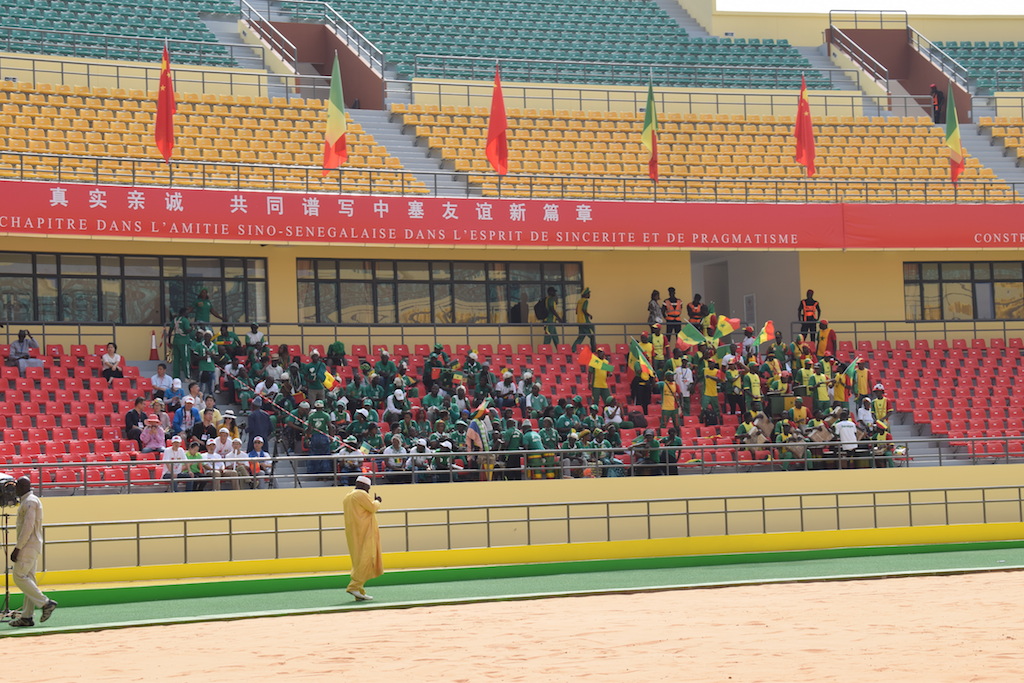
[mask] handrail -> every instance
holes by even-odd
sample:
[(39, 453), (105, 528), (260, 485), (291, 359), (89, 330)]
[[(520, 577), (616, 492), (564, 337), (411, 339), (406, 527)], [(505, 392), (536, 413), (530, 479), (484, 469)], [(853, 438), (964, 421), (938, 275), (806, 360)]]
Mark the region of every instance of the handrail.
[(245, 0), (239, 0), (241, 15), (252, 30), (268, 44), (270, 48), (284, 60), (291, 67), (293, 71), (297, 71), (298, 55), (297, 47), (280, 32), (276, 27)]
[(909, 20), (909, 16), (906, 10), (862, 10), (836, 9), (829, 11), (829, 23), (831, 27), (841, 23), (848, 24), (852, 23), (852, 28), (889, 28), (894, 25), (899, 28), (907, 27)]
[[(598, 75), (608, 83), (644, 85), (650, 77), (657, 86), (688, 87), (679, 82), (687, 77), (698, 77), (703, 82), (718, 80), (717, 87), (741, 87), (737, 83), (747, 83), (753, 75), (760, 87), (794, 88), (798, 86), (800, 76), (809, 70), (803, 66), (758, 66), (690, 65), (670, 63), (564, 60), (479, 57), (420, 53), (413, 56), (413, 78), (448, 78), (448, 72), (454, 70), (455, 78), (484, 81), (493, 76), (495, 64), (521, 67), (502, 73), (503, 81), (513, 82), (524, 76), (529, 81), (550, 81), (571, 83), (590, 74)], [(852, 69), (830, 68), (826, 69), (812, 69), (814, 73), (825, 75), (830, 84), (845, 77), (858, 82), (859, 73)], [(472, 74), (465, 75), (467, 68)], [(699, 87), (714, 87), (706, 84)]]
[(943, 73), (948, 76), (960, 87), (965, 91), (970, 92), (969, 83), (969, 73), (967, 68), (962, 65), (918, 31), (908, 25), (907, 30), (909, 43), (916, 51), (927, 59)]
[(887, 95), (891, 93), (889, 71), (849, 36), (835, 25), (831, 25), (829, 30), (832, 43), (863, 69), (874, 81), (884, 86)]
[[(829, 326), (837, 331), (840, 341), (849, 341), (851, 336), (855, 345), (861, 341), (873, 341), (879, 339), (891, 340), (895, 338), (930, 339), (950, 339), (952, 335), (962, 335), (966, 338), (981, 338), (985, 336), (999, 338), (1008, 343), (1014, 333), (1024, 339), (1024, 320), (1000, 320), (984, 319), (945, 321), (939, 320), (838, 320), (829, 319)], [(791, 338), (798, 334), (805, 323), (791, 320), (789, 327)]]
[[(429, 537), (429, 550), (475, 547), (532, 546), (556, 542), (630, 540), (698, 536), (949, 525), (953, 523), (1012, 523), (1024, 521), (1024, 486), (1002, 486), (836, 491), (805, 491), (727, 496), (678, 497), (643, 500), (591, 500), (450, 507), (381, 509), (377, 515), (386, 551), (400, 552), (426, 548), (412, 540)], [(119, 554), (121, 567), (194, 562), (197, 554), (206, 559), (277, 559), (341, 554), (344, 523), (344, 514), (340, 509), (315, 512), (50, 523), (42, 527), (45, 541), (41, 567), (44, 571), (112, 567), (105, 544), (129, 551)], [(243, 551), (241, 540), (250, 537), (269, 537), (254, 557), (252, 546)], [(280, 540), (294, 534), (316, 534), (312, 542), (284, 544)], [(216, 555), (209, 555), (211, 537), (227, 540), (216, 545)], [(512, 524), (517, 529), (513, 535), (498, 533), (498, 527), (509, 529)], [(142, 559), (145, 542), (149, 561)], [(444, 530), (436, 534), (425, 534), (430, 529)]]
[[(186, 48), (196, 48), (200, 57), (223, 57), (225, 48), (233, 61), (238, 50), (246, 57), (252, 57), (252, 47), (243, 43), (230, 43), (188, 40), (173, 38), (168, 39), (144, 36), (129, 36), (110, 34), (20, 27), (0, 25), (0, 51), (33, 53), (40, 43), (59, 42), (73, 46), (80, 44), (92, 48), (101, 48), (105, 50), (103, 58), (91, 54), (89, 58), (102, 58), (117, 60), (126, 60), (125, 54), (132, 54), (139, 62), (152, 62), (159, 68), (162, 50), (165, 42), (169, 47), (173, 64), (176, 55), (190, 52)], [(35, 37), (23, 39), (15, 36), (20, 33), (30, 34)], [(88, 40), (101, 38), (101, 44)]]
[[(368, 175), (368, 183), (347, 180), (343, 168), (334, 175), (332, 194), (390, 194), (398, 196), (422, 195), (422, 179), (426, 179), (428, 192), (436, 196), (479, 197), (479, 183), (490, 183), (487, 196), (511, 198), (551, 198), (552, 191), (565, 199), (738, 203), (870, 203), (883, 194), (887, 202), (907, 204), (968, 203), (1016, 204), (1024, 200), (1024, 182), (1006, 182), (999, 180), (960, 180), (949, 198), (949, 181), (937, 179), (908, 180), (872, 179), (731, 178), (662, 176), (657, 187), (636, 184), (641, 175), (600, 175), (518, 174), (509, 177), (518, 183), (501, 182), (495, 174), (451, 171), (408, 171), (389, 169), (359, 169)], [(244, 174), (245, 170), (262, 169), (267, 173), (263, 190), (323, 193), (322, 174), (320, 167), (179, 160), (155, 168), (155, 159), (147, 158), (46, 154), (22, 151), (4, 151), (8, 164), (0, 180), (42, 180), (70, 183), (125, 184), (134, 186), (189, 187), (253, 190), (255, 179)], [(66, 169), (62, 162), (73, 159), (90, 164), (91, 168)], [(465, 184), (463, 192), (449, 190), (452, 178)], [(103, 162), (118, 162), (117, 166), (103, 168)]]
[(292, 20), (298, 22), (313, 22), (320, 19), (350, 48), (369, 65), (376, 74), (383, 77), (387, 61), (383, 51), (355, 27), (328, 3), (315, 0), (291, 0), (287, 3), (291, 6), (305, 6), (309, 8), (303, 12), (293, 13)]

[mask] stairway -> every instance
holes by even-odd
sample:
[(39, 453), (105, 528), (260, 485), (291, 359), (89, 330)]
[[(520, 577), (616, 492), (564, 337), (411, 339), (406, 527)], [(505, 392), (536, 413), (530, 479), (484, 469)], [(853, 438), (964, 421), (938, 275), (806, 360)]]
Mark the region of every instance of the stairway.
[(358, 109), (349, 109), (347, 114), (380, 144), (385, 146), (390, 154), (400, 160), (404, 169), (412, 173), (428, 187), (436, 196), (467, 196), (479, 194), (479, 190), (469, 186), (464, 177), (443, 171), (440, 158), (430, 158), (428, 147), (416, 145), (416, 138), (411, 134), (403, 133), (401, 123), (390, 120), (390, 111)]
[[(271, 75), (266, 66), (262, 53), (253, 47), (247, 45), (243, 47), (232, 47), (231, 52), (239, 68), (267, 72), (266, 85), (266, 97), (288, 97), (288, 89), (283, 80), (279, 77)], [(219, 42), (226, 45), (239, 46), (244, 44), (240, 32), (237, 18), (223, 19), (210, 15), (205, 15), (202, 20), (214, 34)]]
[(913, 423), (913, 413), (894, 413), (890, 420), (890, 432), (895, 442), (914, 440), (908, 447), (908, 454), (912, 459), (908, 465), (912, 467), (933, 467), (939, 464), (938, 460), (941, 456), (942, 466), (955, 465), (972, 465), (970, 458), (963, 454), (955, 454), (948, 445), (937, 440), (921, 441), (932, 435), (930, 424), (925, 423), (921, 424)]
[(702, 26), (675, 0), (655, 0), (655, 3), (661, 8), (681, 26), (687, 33), (691, 37), (710, 37), (708, 31)]
[[(989, 129), (980, 130), (976, 124), (959, 123), (962, 144), (967, 152), (978, 159), (981, 164), (992, 169), (1001, 180), (1011, 183), (1017, 183), (1015, 187), (1024, 189), (1024, 168), (1017, 167), (1017, 156), (1006, 156), (1006, 149), (1001, 140), (994, 140)], [(1022, 193), (1019, 189), (1017, 195), (1019, 200)], [(975, 120), (979, 114), (975, 112)]]

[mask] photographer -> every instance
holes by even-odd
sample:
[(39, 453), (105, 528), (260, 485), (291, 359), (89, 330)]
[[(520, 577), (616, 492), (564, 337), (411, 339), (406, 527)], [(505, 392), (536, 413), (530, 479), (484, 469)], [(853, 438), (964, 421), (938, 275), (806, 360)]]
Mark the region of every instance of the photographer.
[(30, 627), (35, 625), (33, 617), (36, 606), (40, 607), (42, 615), (39, 622), (47, 621), (57, 606), (56, 602), (47, 598), (40, 590), (36, 582), (35, 574), (38, 557), (42, 551), (43, 538), (42, 533), (42, 525), (43, 513), (41, 501), (33, 494), (30, 480), (26, 476), (16, 480), (15, 491), (20, 500), (17, 516), (16, 529), (16, 545), (9, 558), (14, 563), (13, 572), (14, 582), (23, 593), (24, 599), (21, 614), (18, 618), (10, 622), (10, 627)]

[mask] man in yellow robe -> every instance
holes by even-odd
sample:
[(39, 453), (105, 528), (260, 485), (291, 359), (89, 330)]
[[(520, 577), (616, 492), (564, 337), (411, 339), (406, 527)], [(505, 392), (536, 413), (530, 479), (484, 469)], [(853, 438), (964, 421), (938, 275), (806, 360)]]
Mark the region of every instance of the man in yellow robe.
[(346, 539), (352, 563), (351, 578), (346, 590), (359, 602), (373, 599), (363, 591), (366, 582), (381, 575), (383, 571), (380, 536), (376, 513), (382, 503), (380, 496), (370, 496), (371, 480), (365, 476), (361, 476), (356, 479), (355, 489), (346, 495), (343, 501)]

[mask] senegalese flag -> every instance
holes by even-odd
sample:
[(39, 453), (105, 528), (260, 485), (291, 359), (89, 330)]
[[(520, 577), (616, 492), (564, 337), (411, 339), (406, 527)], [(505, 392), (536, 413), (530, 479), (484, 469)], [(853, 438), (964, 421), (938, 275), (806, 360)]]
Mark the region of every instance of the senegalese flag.
[(648, 358), (646, 356), (636, 339), (630, 338), (630, 353), (633, 358), (634, 364), (633, 370), (638, 375), (645, 378), (653, 377), (656, 373)]
[(370, 453), (370, 449), (364, 444), (360, 446), (359, 451), (365, 455), (367, 455)]
[(965, 167), (965, 156), (959, 129), (957, 112), (954, 99), (954, 91), (951, 80), (948, 86), (946, 104), (946, 119), (945, 142), (949, 149), (950, 171), (951, 183), (956, 184)]
[(843, 374), (847, 376), (852, 380), (856, 380), (857, 365), (861, 360), (860, 356), (854, 358), (848, 366), (844, 371)]
[(715, 351), (715, 356), (719, 361), (723, 360), (725, 356), (729, 355), (732, 351), (732, 345), (726, 344), (718, 347)]
[(335, 169), (347, 161), (347, 122), (338, 56), (336, 52), (334, 58), (330, 95), (327, 105), (327, 122), (325, 136), (323, 166), (323, 176), (327, 175), (330, 169)]
[(577, 356), (577, 361), (580, 366), (588, 366), (594, 355), (589, 345), (582, 345), (579, 350)]
[(337, 381), (333, 374), (329, 370), (325, 370), (324, 373), (323, 385), (325, 389), (329, 391), (333, 388)]
[(598, 370), (603, 370), (610, 373), (615, 367), (607, 361), (597, 356), (593, 355), (588, 363), (588, 367)]
[(756, 338), (756, 343), (761, 344), (773, 340), (775, 335), (775, 330), (773, 321), (769, 320), (764, 325)]
[(707, 341), (706, 336), (691, 323), (687, 321), (678, 334), (677, 345), (683, 341), (688, 347), (698, 345)]
[(165, 161), (169, 163), (174, 147), (174, 116), (176, 112), (176, 105), (173, 82), (170, 66), (168, 47), (165, 43), (163, 52), (159, 85), (154, 134), (155, 144)]
[(452, 383), (455, 385), (460, 385), (464, 383), (465, 379), (464, 374), (458, 371), (454, 371), (452, 374)]
[(649, 177), (656, 182), (659, 176), (658, 168), (657, 120), (653, 87), (653, 81), (650, 79), (646, 106), (644, 126), (641, 136), (641, 144), (648, 154), (648, 167)]
[(716, 318), (715, 304), (713, 301), (708, 304), (708, 313), (701, 321), (701, 329), (705, 330), (714, 327)]
[(475, 419), (481, 419), (487, 414), (490, 404), (491, 398), (486, 398), (475, 410), (471, 416)]
[(719, 339), (729, 335), (736, 331), (740, 326), (740, 320), (736, 318), (729, 318), (724, 315), (718, 316), (714, 334), (714, 339)]

